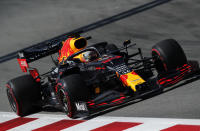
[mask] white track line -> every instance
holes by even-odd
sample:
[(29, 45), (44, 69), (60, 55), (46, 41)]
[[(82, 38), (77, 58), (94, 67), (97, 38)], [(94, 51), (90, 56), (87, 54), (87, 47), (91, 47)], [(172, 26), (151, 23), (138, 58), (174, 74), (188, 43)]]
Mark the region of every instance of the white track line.
[(150, 123), (154, 122), (152, 123), (166, 124), (170, 123), (171, 124), (190, 124), (195, 125), (193, 124), (200, 125), (200, 119), (183, 119), (167, 118), (153, 118), (137, 117), (117, 117), (101, 116), (96, 118), (98, 120), (114, 120), (122, 122), (137, 122), (146, 123)]
[(61, 119), (57, 119), (53, 118), (54, 119), (50, 118), (52, 119), (42, 118), (40, 118), (38, 119), (23, 125), (17, 127), (9, 130), (7, 131), (28, 131), (42, 127), (53, 123), (58, 121)]
[[(75, 131), (77, 130), (86, 131), (98, 128), (104, 126), (113, 122), (124, 122), (143, 123), (141, 124), (136, 126), (128, 129), (125, 130), (127, 131), (132, 131), (130, 130), (139, 131), (157, 131), (171, 127), (178, 124), (187, 125), (199, 125), (200, 127), (200, 119), (179, 119), (159, 118), (153, 118), (133, 117), (113, 117), (105, 116), (101, 116), (78, 124), (63, 130), (61, 131)], [(67, 115), (56, 115), (52, 114), (36, 114), (28, 116), (26, 117), (31, 118), (38, 118), (38, 119), (25, 124), (11, 129), (8, 131), (28, 131), (42, 127), (56, 122), (62, 120), (72, 120), (69, 118), (65, 116)], [(0, 124), (3, 122), (13, 119), (19, 117), (13, 113), (7, 112), (0, 112)]]
[(171, 127), (175, 125), (176, 124), (170, 124), (172, 123), (166, 124), (162, 124), (158, 123), (160, 124), (156, 123), (152, 122), (154, 123), (146, 123), (136, 126), (135, 127), (124, 130), (125, 131), (157, 131)]
[(89, 121), (84, 122), (72, 127), (62, 130), (63, 131), (76, 131), (80, 130), (83, 131), (87, 131), (98, 128), (98, 127), (102, 127), (103, 126), (111, 123), (115, 121), (113, 120), (100, 120), (96, 119), (98, 120), (93, 119), (91, 120), (87, 120)]

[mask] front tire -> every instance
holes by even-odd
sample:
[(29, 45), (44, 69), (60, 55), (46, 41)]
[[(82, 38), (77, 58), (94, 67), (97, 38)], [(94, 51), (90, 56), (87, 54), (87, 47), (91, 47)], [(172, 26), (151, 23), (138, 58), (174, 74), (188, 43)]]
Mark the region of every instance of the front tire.
[(162, 73), (170, 71), (182, 66), (187, 63), (187, 59), (185, 54), (183, 50), (176, 40), (172, 39), (166, 39), (168, 40), (164, 40), (158, 43), (154, 46), (153, 45), (152, 51), (152, 55), (156, 69), (157, 69), (158, 73)]
[(11, 80), (6, 84), (7, 88), (6, 90), (9, 102), (12, 109), (16, 114), (22, 117), (23, 116), (25, 116), (37, 111), (40, 107), (37, 104), (41, 99), (40, 84), (35, 81), (32, 77), (31, 75), (25, 75)]
[(87, 101), (90, 97), (90, 92), (82, 78), (80, 74), (70, 74), (72, 75), (64, 76), (64, 77), (60, 79), (58, 84), (61, 85), (59, 89), (59, 96), (60, 102), (62, 106), (63, 110), (67, 115), (68, 117), (73, 118), (75, 114), (76, 109), (75, 104), (75, 102), (83, 101)]

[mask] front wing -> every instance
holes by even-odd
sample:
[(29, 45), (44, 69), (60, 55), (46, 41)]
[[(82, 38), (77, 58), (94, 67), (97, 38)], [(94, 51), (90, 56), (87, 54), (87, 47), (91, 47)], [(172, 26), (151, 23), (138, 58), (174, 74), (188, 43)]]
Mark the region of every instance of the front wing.
[(107, 110), (124, 106), (130, 103), (134, 102), (134, 100), (140, 99), (147, 98), (154, 95), (162, 93), (163, 89), (174, 85), (181, 81), (191, 77), (197, 74), (200, 74), (200, 70), (198, 62), (194, 61), (193, 62), (189, 62), (189, 63), (182, 66), (183, 67), (178, 68), (174, 71), (172, 71), (163, 75), (158, 75), (155, 81), (157, 82), (150, 83), (151, 88), (149, 89), (151, 90), (143, 90), (143, 92), (141, 92), (141, 90), (136, 91), (133, 95), (126, 95), (122, 93), (114, 91), (110, 91), (110, 94), (108, 93), (109, 98), (105, 98), (98, 100), (92, 100), (88, 102), (77, 102), (75, 103), (76, 107), (76, 113), (75, 117), (84, 117), (99, 113), (104, 111)]
[[(157, 88), (155, 88), (144, 93), (135, 95), (125, 95), (121, 93), (120, 92), (118, 97), (114, 96), (112, 100), (110, 101), (99, 102), (95, 103), (94, 101), (84, 102), (75, 102), (76, 110), (75, 117), (84, 117), (91, 116), (98, 113), (115, 108), (119, 107), (120, 106), (124, 106), (129, 103), (133, 102), (133, 101), (138, 99), (145, 98), (145, 96), (149, 96), (149, 95), (153, 96), (154, 95), (162, 92), (163, 88), (161, 87)], [(117, 98), (114, 98), (115, 97)]]

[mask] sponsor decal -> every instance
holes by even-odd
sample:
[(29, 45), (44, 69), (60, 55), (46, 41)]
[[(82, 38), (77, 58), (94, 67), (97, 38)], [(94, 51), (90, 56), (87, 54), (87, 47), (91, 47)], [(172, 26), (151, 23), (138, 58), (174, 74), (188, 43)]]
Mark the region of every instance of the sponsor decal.
[(75, 105), (78, 111), (88, 111), (86, 104), (83, 102), (76, 102)]

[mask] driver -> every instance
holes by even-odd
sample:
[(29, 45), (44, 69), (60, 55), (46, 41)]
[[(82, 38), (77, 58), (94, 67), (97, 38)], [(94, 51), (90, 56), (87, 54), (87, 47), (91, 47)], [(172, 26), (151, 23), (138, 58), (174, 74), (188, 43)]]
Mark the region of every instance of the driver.
[(82, 62), (87, 62), (85, 63), (90, 62), (96, 60), (98, 57), (97, 53), (94, 51), (88, 51), (84, 53), (83, 52), (81, 59)]

